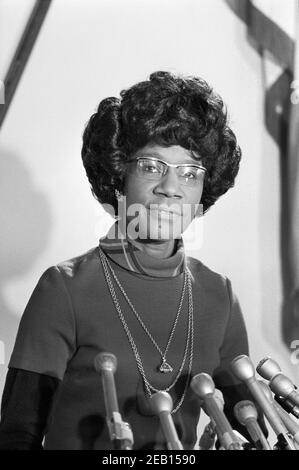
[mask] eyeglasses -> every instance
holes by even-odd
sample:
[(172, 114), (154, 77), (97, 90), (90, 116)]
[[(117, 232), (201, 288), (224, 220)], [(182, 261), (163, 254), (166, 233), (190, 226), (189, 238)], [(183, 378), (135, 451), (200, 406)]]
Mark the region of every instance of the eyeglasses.
[(203, 179), (206, 169), (201, 165), (185, 163), (186, 164), (171, 164), (157, 158), (153, 157), (146, 157), (140, 156), (130, 162), (136, 162), (136, 166), (137, 176), (141, 177), (148, 180), (155, 181), (159, 181), (167, 174), (169, 166), (175, 168), (178, 179), (179, 177), (180, 184), (192, 187), (193, 186), (197, 186)]

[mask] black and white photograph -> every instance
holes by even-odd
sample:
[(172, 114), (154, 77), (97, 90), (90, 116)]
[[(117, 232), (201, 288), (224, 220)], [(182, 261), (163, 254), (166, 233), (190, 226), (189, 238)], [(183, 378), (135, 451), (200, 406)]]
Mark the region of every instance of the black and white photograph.
[(299, 0), (0, 0), (0, 273), (0, 451), (98, 451), (97, 463), (136, 466), (142, 464), (177, 464), (194, 465), (201, 462), (200, 450), (299, 450), (299, 256)]

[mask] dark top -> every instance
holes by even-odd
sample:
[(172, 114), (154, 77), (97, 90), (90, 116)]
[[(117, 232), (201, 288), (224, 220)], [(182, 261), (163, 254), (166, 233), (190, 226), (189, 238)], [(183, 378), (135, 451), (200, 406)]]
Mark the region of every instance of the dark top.
[[(136, 449), (164, 448), (165, 441), (160, 428), (158, 418), (152, 415), (148, 405), (141, 376), (137, 368), (135, 358), (123, 327), (119, 319), (110, 295), (99, 258), (98, 246), (80, 256), (49, 268), (41, 277), (27, 305), (21, 321), (13, 353), (9, 365), (10, 369), (2, 401), (2, 419), (0, 429), (0, 448), (39, 448), (45, 433), (44, 449), (111, 449), (111, 444), (105, 421), (105, 408), (100, 376), (95, 371), (93, 363), (95, 356), (102, 351), (109, 351), (117, 356), (118, 366), (115, 377), (121, 415), (132, 427)], [(192, 376), (203, 371), (213, 376), (216, 386), (223, 391), (228, 409), (243, 396), (229, 369), (230, 361), (239, 354), (248, 354), (247, 336), (240, 308), (228, 279), (210, 270), (195, 258), (184, 259), (192, 274), (194, 313), (194, 344)], [(158, 344), (164, 349), (177, 311), (184, 276), (182, 269), (170, 276), (157, 277), (128, 269), (106, 250), (118, 278), (132, 302)], [(188, 315), (187, 295), (166, 360), (174, 367), (173, 373), (162, 374), (156, 370), (161, 362), (160, 355), (139, 324), (119, 291), (117, 291), (119, 301), (143, 362), (148, 379), (158, 389), (166, 388), (173, 380), (181, 364), (186, 342)], [(189, 387), (182, 406), (173, 416), (184, 449), (192, 448), (196, 440), (196, 429), (200, 408), (198, 400)], [(186, 363), (182, 376), (170, 393), (175, 405), (182, 395), (187, 369)], [(23, 411), (18, 414), (15, 409), (16, 402)]]

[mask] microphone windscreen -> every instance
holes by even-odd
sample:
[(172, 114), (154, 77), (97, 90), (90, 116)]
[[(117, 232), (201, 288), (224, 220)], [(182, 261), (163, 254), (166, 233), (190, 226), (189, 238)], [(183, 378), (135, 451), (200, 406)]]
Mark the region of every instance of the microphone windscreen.
[(214, 393), (215, 389), (215, 385), (211, 376), (205, 373), (201, 373), (194, 376), (191, 381), (191, 389), (202, 399), (204, 399), (207, 395), (212, 394)]
[(246, 423), (247, 419), (252, 419), (257, 420), (258, 416), (258, 413), (256, 408), (253, 402), (249, 400), (244, 400), (239, 402), (234, 406), (234, 412), (236, 419), (243, 425), (247, 424)]
[(280, 367), (276, 361), (269, 357), (264, 357), (259, 363), (256, 368), (256, 370), (260, 376), (267, 380), (271, 380), (272, 377), (281, 371)]
[(171, 412), (173, 408), (173, 402), (172, 398), (169, 393), (168, 393), (164, 391), (160, 391), (153, 394), (150, 399), (151, 405), (153, 412), (157, 415), (162, 412), (166, 412), (171, 413)]
[(117, 360), (115, 355), (111, 353), (105, 352), (101, 352), (95, 357), (94, 361), (94, 365), (95, 369), (98, 373), (102, 373), (104, 371), (111, 371), (113, 374), (116, 370), (117, 366)]

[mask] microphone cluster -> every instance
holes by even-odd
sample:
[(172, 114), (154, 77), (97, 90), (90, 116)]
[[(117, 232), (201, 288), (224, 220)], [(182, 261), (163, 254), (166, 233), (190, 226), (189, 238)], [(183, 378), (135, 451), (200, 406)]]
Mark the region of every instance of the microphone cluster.
[[(265, 390), (267, 384), (262, 383), (256, 379), (254, 365), (248, 356), (244, 355), (239, 355), (231, 363), (232, 370), (236, 377), (246, 384), (253, 398), (266, 418), (275, 433), (277, 437), (277, 442), (274, 447), (275, 449), (284, 450), (296, 450), (296, 447), (294, 437), (290, 432), (285, 423), (281, 418), (271, 399), (269, 399), (269, 394)], [(266, 361), (264, 358), (260, 363), (265, 370)], [(271, 371), (267, 369), (268, 373), (272, 373), (273, 363), (270, 364)], [(257, 368), (257, 372), (261, 374), (259, 366)], [(270, 382), (270, 388), (271, 386), (271, 380)], [(272, 398), (271, 391), (270, 394)]]
[[(250, 358), (245, 355), (239, 355), (231, 363), (231, 369), (236, 378), (245, 383), (253, 400), (242, 400), (234, 405), (234, 415), (239, 424), (247, 430), (251, 442), (245, 439), (240, 433), (233, 429), (224, 412), (224, 400), (221, 391), (217, 389), (211, 376), (205, 373), (198, 374), (193, 377), (190, 385), (192, 390), (200, 401), (200, 405), (210, 419), (199, 440), (199, 450), (212, 450), (216, 448), (226, 450), (242, 450), (246, 449), (261, 450), (299, 450), (299, 424), (295, 421), (299, 416), (299, 393), (296, 387), (288, 377), (284, 375), (276, 361), (269, 357), (262, 359), (256, 368), (259, 375), (269, 383), (255, 378), (255, 368)], [(122, 420), (118, 404), (114, 376), (117, 366), (117, 359), (113, 354), (104, 352), (97, 355), (94, 361), (95, 369), (101, 376), (105, 402), (106, 418), (110, 439), (115, 449), (132, 450), (134, 442), (133, 435), (130, 425)], [(170, 394), (164, 391), (153, 393), (150, 399), (150, 405), (152, 410), (159, 418), (162, 430), (169, 450), (184, 450), (179, 438), (172, 417), (173, 402)], [(264, 416), (276, 435), (277, 441), (272, 449), (260, 426), (258, 416)]]

